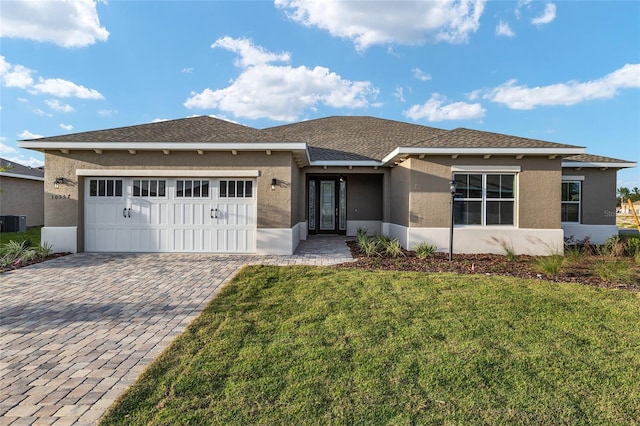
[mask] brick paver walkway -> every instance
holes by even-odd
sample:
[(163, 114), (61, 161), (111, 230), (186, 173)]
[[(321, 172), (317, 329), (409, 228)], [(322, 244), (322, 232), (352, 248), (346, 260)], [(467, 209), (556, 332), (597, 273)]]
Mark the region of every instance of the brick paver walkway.
[(263, 264), (282, 265), (299, 264), (328, 265), (349, 261), (351, 257), (342, 237), (318, 237), (302, 242), (295, 256), (229, 256), (177, 254), (75, 254), (0, 275), (0, 425), (42, 424), (69, 425), (91, 425), (96, 423), (110, 405), (199, 313), (230, 278), (245, 264)]

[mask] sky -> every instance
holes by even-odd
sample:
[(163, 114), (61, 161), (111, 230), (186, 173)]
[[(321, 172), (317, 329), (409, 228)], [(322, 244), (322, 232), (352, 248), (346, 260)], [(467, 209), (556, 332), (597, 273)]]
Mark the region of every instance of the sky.
[[(587, 147), (587, 152), (640, 163), (640, 1), (492, 1), (476, 0), (422, 1), (331, 0), (185, 1), (0, 0), (0, 156), (31, 167), (44, 164), (41, 153), (17, 148), (17, 140), (140, 124), (205, 114), (258, 128), (336, 115), (371, 116), (446, 129), (463, 127)], [(618, 186), (640, 187), (639, 167), (618, 172)]]

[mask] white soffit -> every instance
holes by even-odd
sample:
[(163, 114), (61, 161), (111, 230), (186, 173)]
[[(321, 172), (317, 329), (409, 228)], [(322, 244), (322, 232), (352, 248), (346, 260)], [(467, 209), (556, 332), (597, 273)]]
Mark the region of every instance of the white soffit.
[(76, 169), (76, 176), (95, 176), (104, 177), (108, 176), (125, 177), (259, 177), (261, 173), (257, 170), (186, 170), (164, 169)]
[(569, 162), (562, 162), (562, 167), (581, 168), (632, 168), (637, 166), (637, 163), (633, 162)]

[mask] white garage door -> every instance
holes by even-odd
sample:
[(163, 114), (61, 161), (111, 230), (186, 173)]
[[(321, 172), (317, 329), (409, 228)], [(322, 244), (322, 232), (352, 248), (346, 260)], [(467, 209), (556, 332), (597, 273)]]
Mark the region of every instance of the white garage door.
[(91, 252), (181, 252), (255, 253), (256, 217), (255, 179), (155, 178), (90, 177), (85, 180), (85, 250)]

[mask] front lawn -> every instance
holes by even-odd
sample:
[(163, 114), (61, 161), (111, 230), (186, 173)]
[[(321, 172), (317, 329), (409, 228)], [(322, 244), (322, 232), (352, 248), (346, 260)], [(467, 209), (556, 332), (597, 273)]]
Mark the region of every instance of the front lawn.
[(0, 232), (0, 244), (5, 244), (11, 241), (15, 241), (20, 242), (25, 241), (27, 246), (33, 246), (35, 247), (39, 245), (41, 240), (41, 226), (36, 226), (32, 227), (28, 227), (26, 232)]
[(640, 293), (509, 277), (350, 270), (335, 268), (249, 266), (242, 271), (150, 367), (109, 411), (100, 424), (265, 424), (505, 424), (634, 424), (640, 416)]

